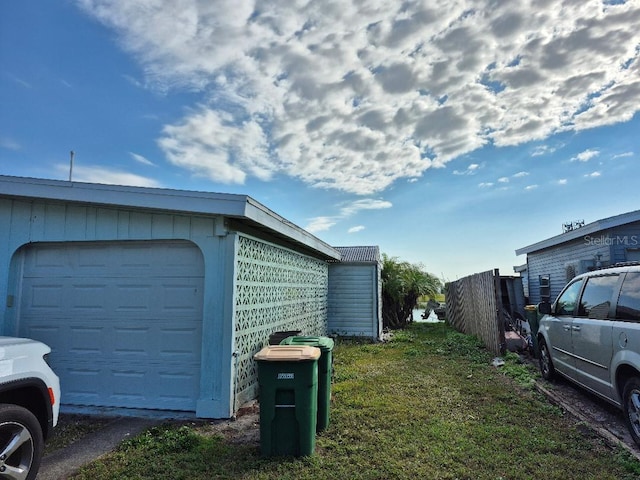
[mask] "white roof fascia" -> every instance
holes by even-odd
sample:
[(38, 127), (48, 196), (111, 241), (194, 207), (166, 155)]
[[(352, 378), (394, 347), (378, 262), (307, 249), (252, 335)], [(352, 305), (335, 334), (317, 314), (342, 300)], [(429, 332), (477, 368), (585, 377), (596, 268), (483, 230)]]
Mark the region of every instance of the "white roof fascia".
[(640, 221), (640, 210), (634, 211), (600, 220), (591, 223), (584, 226), (519, 249), (515, 250), (516, 255), (520, 255), (542, 250), (548, 248), (602, 231), (622, 225), (638, 221)]
[(251, 220), (264, 227), (332, 258), (339, 259), (341, 254), (332, 247), (306, 231), (295, 225), (248, 196), (244, 195), (203, 192), (155, 188), (111, 185), (20, 177), (4, 176), (0, 175), (0, 195), (37, 199), (43, 199), (108, 206), (141, 208), (213, 216), (223, 216)]

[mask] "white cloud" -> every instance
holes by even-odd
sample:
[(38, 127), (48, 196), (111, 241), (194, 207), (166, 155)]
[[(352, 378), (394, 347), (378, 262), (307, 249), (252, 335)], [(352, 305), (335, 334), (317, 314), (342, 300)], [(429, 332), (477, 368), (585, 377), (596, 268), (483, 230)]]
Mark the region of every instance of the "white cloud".
[(361, 225), (357, 225), (359, 226), (355, 226), (348, 229), (348, 233), (350, 234), (359, 232), (365, 229), (365, 227)]
[(343, 217), (347, 217), (355, 214), (362, 210), (374, 210), (392, 208), (392, 203), (388, 201), (376, 199), (362, 199), (351, 202), (340, 209), (340, 215)]
[(480, 165), (478, 164), (470, 164), (467, 168), (466, 170), (462, 170), (462, 171), (458, 170), (454, 170), (453, 173), (455, 175), (475, 175), (480, 167)]
[(26, 89), (32, 89), (33, 85), (21, 78), (11, 74), (7, 74), (8, 78), (14, 82), (15, 83)]
[(520, 178), (525, 177), (529, 175), (529, 172), (523, 171), (521, 171), (513, 175), (514, 178)]
[(601, 176), (601, 172), (597, 171), (595, 171), (589, 174), (585, 174), (584, 176), (590, 178), (596, 178)]
[(538, 185), (534, 184), (530, 185), (529, 185), (525, 187), (525, 190), (530, 191), (530, 190), (534, 190), (538, 188)]
[(311, 233), (316, 233), (328, 230), (336, 224), (336, 219), (333, 217), (322, 216), (311, 219), (309, 223), (303, 228)]
[(262, 180), (269, 180), (278, 167), (269, 157), (267, 139), (265, 133), (255, 119), (241, 124), (235, 123), (231, 113), (202, 108), (199, 112), (187, 117), (182, 124), (165, 126), (163, 131), (164, 135), (158, 142), (170, 161), (195, 173), (223, 183), (243, 184), (248, 173)]
[(568, 183), (567, 179), (559, 179), (557, 182), (558, 185), (566, 185)]
[[(363, 210), (375, 210), (391, 208), (393, 204), (388, 201), (377, 199), (359, 199), (339, 206), (339, 213), (334, 216), (322, 216), (311, 219), (305, 229), (313, 233), (328, 230), (340, 221), (353, 216)], [(365, 228), (354, 227), (360, 230)]]
[(551, 147), (547, 145), (542, 145), (535, 147), (531, 155), (535, 157), (536, 156), (540, 156), (550, 154), (555, 152), (556, 148), (555, 147)]
[(500, 177), (497, 181), (500, 183), (509, 183), (509, 181), (510, 181), (508, 177)]
[(0, 148), (6, 149), (9, 150), (18, 151), (22, 148), (20, 144), (16, 141), (10, 138), (6, 137), (0, 137)]
[(144, 165), (149, 166), (156, 166), (153, 162), (149, 160), (145, 157), (141, 155), (137, 154), (133, 152), (129, 152), (130, 156), (137, 162)]
[(484, 188), (489, 188), (494, 186), (494, 183), (490, 182), (482, 182), (478, 184), (479, 187)]
[[(557, 8), (541, 8), (535, 0), (434, 2), (420, 1), (392, 3), (383, 0), (320, 2), (225, 0), (75, 0), (82, 9), (115, 31), (122, 46), (138, 60), (147, 77), (140, 84), (168, 92), (184, 89), (201, 94), (201, 100), (182, 119), (166, 126), (158, 143), (171, 163), (218, 182), (241, 183), (249, 176), (267, 181), (277, 174), (287, 174), (318, 188), (332, 188), (363, 195), (382, 191), (398, 179), (420, 177), (422, 173), (493, 142), (497, 147), (544, 140), (553, 133), (590, 128), (629, 120), (640, 108), (640, 64), (637, 47), (640, 43), (640, 5), (635, 1), (604, 5), (598, 0), (571, 1)], [(544, 145), (533, 150), (533, 156), (553, 151)]]
[(634, 156), (634, 153), (632, 152), (624, 152), (626, 153), (617, 154), (612, 157), (613, 159), (630, 157)]
[(588, 149), (584, 151), (575, 156), (576, 157), (571, 158), (571, 161), (575, 161), (586, 162), (600, 154), (599, 150), (592, 149)]
[[(162, 187), (160, 183), (153, 179), (123, 171), (97, 166), (84, 166), (74, 165), (72, 181), (104, 184), (121, 185), (151, 187)], [(69, 169), (69, 164), (60, 164), (56, 166), (57, 171), (68, 179)]]

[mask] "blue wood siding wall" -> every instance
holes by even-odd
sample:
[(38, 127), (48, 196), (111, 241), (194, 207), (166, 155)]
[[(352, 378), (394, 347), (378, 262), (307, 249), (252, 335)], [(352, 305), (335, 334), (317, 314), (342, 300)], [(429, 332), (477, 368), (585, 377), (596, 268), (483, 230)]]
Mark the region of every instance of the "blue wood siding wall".
[(0, 199), (0, 221), (3, 227), (0, 231), (0, 322), (0, 330), (5, 334), (15, 334), (6, 330), (14, 324), (15, 309), (6, 302), (17, 294), (19, 275), (17, 271), (21, 246), (34, 242), (101, 242), (135, 240), (189, 240), (199, 247), (203, 255), (205, 267), (201, 380), (196, 412), (199, 417), (226, 418), (233, 414), (232, 370), (233, 366), (233, 287), (234, 257), (237, 235), (219, 228), (219, 219), (212, 217), (155, 213), (113, 208), (104, 208), (40, 201), (29, 202), (5, 199)]
[(551, 302), (555, 299), (567, 282), (567, 269), (568, 265), (574, 265), (576, 274), (583, 273), (582, 262), (590, 262), (594, 260), (596, 254), (601, 253), (601, 262), (610, 262), (609, 248), (584, 238), (580, 238), (551, 248), (528, 254), (527, 258), (528, 268), (529, 303), (536, 304), (541, 301), (539, 275), (550, 275), (550, 292)]
[(602, 267), (629, 260), (628, 255), (630, 251), (638, 251), (640, 247), (640, 222), (635, 222), (585, 236), (575, 240), (551, 248), (527, 254), (530, 304), (540, 302), (539, 289), (539, 275), (549, 274), (551, 279), (551, 300), (553, 301), (567, 282), (566, 269), (568, 265), (576, 265), (576, 274), (585, 273), (587, 264), (595, 266), (596, 255), (600, 255)]
[(611, 230), (610, 234), (611, 262), (612, 264), (620, 262), (624, 262), (630, 260), (627, 253), (632, 250), (637, 252), (640, 248), (640, 222), (637, 222), (621, 226)]
[(379, 291), (380, 282), (379, 277), (380, 270), (377, 265), (365, 264), (331, 264), (329, 270), (329, 306), (328, 329), (330, 333), (349, 336), (360, 336), (378, 339), (381, 332), (380, 310), (379, 305), (381, 298)]

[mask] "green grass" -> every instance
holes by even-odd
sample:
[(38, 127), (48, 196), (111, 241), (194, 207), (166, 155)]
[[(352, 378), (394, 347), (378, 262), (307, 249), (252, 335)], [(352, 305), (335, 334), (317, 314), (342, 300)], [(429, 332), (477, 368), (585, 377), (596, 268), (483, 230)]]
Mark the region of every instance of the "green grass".
[(383, 345), (339, 340), (334, 351), (334, 380), (330, 427), (317, 437), (316, 455), (306, 458), (262, 458), (257, 447), (229, 444), (221, 436), (213, 435), (205, 427), (168, 425), (155, 428), (122, 444), (119, 450), (85, 468), (75, 479), (208, 479), (212, 478), (247, 479), (493, 479), (636, 479), (640, 468), (638, 462), (620, 451), (612, 450), (570, 418), (566, 418), (530, 386), (536, 372), (517, 361), (517, 356), (507, 356), (505, 366), (498, 369), (489, 365), (493, 357), (473, 338), (458, 333), (441, 324), (415, 324), (408, 330), (397, 333), (392, 341)]

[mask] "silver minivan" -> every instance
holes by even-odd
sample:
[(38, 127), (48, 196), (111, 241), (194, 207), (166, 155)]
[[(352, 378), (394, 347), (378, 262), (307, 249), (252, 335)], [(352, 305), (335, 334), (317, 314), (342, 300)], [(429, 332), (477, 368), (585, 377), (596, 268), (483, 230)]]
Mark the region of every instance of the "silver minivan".
[(540, 368), (543, 378), (550, 380), (558, 373), (623, 410), (626, 423), (635, 442), (640, 446), (640, 264), (598, 270), (579, 275), (570, 281), (553, 304), (542, 302), (538, 307), (540, 313), (545, 315), (541, 318), (538, 334), (540, 353)]

